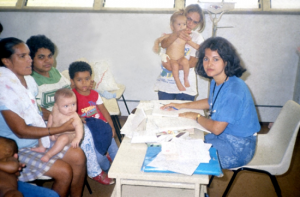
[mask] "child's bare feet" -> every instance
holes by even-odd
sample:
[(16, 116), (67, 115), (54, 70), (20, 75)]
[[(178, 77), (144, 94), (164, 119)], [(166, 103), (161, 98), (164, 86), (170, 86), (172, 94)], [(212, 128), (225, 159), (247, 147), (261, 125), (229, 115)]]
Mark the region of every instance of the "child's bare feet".
[(42, 153), (46, 151), (46, 148), (45, 148), (41, 146), (33, 148), (30, 149), (33, 151)]
[(48, 162), (50, 158), (46, 153), (41, 159), (41, 161), (46, 162)]
[(186, 79), (185, 78), (184, 83), (185, 87), (190, 87), (189, 81)]

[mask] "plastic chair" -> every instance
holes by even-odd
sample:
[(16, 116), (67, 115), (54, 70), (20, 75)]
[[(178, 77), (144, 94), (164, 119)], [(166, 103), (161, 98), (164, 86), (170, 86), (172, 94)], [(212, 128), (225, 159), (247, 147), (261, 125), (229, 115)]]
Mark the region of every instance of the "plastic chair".
[[(256, 137), (258, 137), (255, 155), (251, 161), (246, 165), (235, 169), (231, 169), (234, 173), (223, 195), (226, 196), (230, 189), (238, 172), (245, 170), (258, 172), (268, 174), (272, 182), (276, 192), (277, 196), (281, 196), (281, 190), (277, 181), (275, 175), (281, 175), (285, 173), (289, 168), (291, 161), (297, 135), (299, 130), (300, 120), (300, 105), (290, 99), (283, 107), (279, 115), (270, 130), (267, 134), (260, 134)], [(213, 178), (211, 177), (210, 184)]]
[(119, 89), (114, 91), (110, 91), (110, 93), (116, 93), (116, 100), (118, 100), (122, 97), (124, 103), (128, 113), (129, 116), (130, 114), (130, 112), (127, 105), (126, 100), (124, 96), (124, 92), (126, 87), (124, 87), (126, 86), (122, 84), (118, 84), (116, 85), (120, 88)]

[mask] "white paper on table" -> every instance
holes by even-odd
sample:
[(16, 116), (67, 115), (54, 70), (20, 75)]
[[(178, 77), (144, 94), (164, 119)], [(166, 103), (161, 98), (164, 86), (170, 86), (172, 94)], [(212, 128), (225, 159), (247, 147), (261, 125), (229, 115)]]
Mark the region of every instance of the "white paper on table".
[(171, 130), (177, 130), (190, 129), (194, 128), (210, 133), (210, 132), (198, 123), (195, 120), (186, 118), (178, 117), (168, 117), (152, 116), (148, 116), (148, 120), (146, 126), (146, 130), (155, 130), (156, 128), (157, 132), (159, 132)]
[(140, 102), (137, 107), (137, 109), (143, 109), (145, 111), (149, 110), (153, 110), (154, 104), (155, 103), (150, 101), (146, 101), (144, 102)]
[(174, 110), (168, 111), (170, 110), (165, 110), (159, 109), (164, 105), (166, 104), (164, 103), (154, 103), (154, 107), (152, 113), (153, 116), (163, 116), (174, 117), (178, 117), (178, 115), (179, 113), (192, 112), (198, 113), (204, 116), (204, 114), (203, 110), (191, 109), (187, 109), (183, 108), (185, 109)]
[(146, 119), (146, 115), (143, 109), (137, 109), (135, 113), (135, 115), (133, 119), (131, 121), (131, 128), (133, 131), (137, 130), (138, 126), (141, 124), (144, 119)]
[(177, 155), (167, 155), (160, 153), (148, 164), (148, 166), (155, 167), (162, 169), (171, 171), (188, 175), (192, 175), (199, 165), (201, 163), (209, 163), (210, 159), (209, 149), (211, 146), (211, 144), (206, 144), (200, 139), (186, 140), (177, 138), (172, 140), (175, 144), (177, 151)]
[(131, 143), (154, 143), (158, 142), (158, 139), (155, 133), (151, 132), (143, 131), (135, 131), (132, 136)]
[(143, 110), (144, 109), (137, 109), (135, 114), (130, 114), (127, 119), (127, 120), (121, 129), (121, 134), (125, 134), (126, 136), (131, 138), (133, 134), (134, 131), (144, 131), (146, 126), (146, 116)]

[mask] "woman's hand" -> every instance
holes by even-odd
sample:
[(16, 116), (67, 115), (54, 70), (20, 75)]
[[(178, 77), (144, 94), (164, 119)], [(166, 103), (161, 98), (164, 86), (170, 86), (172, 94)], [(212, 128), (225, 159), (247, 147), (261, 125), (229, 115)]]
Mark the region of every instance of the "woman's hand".
[(191, 35), (191, 30), (189, 29), (185, 29), (181, 30), (177, 32), (172, 33), (170, 36), (161, 41), (161, 47), (163, 48), (167, 48), (178, 38), (180, 38), (186, 41), (190, 41), (191, 40), (190, 33)]
[(62, 125), (59, 127), (64, 131), (70, 131), (75, 130), (75, 126), (74, 128), (73, 123), (74, 119), (72, 118), (66, 122)]
[(179, 38), (180, 38), (186, 41), (187, 42), (191, 40), (191, 35), (190, 37), (191, 31), (191, 30), (187, 28), (182, 30), (181, 30), (177, 32), (178, 39)]
[(181, 109), (181, 104), (175, 103), (171, 103), (169, 104), (164, 105), (159, 109), (164, 110), (166, 110), (171, 111)]
[(198, 114), (199, 113), (191, 112), (184, 112), (186, 113), (181, 113), (180, 112), (179, 117), (182, 117), (196, 120), (196, 118)]

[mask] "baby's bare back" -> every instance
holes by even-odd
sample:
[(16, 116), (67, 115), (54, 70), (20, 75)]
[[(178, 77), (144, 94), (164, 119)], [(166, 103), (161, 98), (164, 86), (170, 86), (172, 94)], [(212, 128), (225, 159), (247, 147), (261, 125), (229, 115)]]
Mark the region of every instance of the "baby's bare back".
[(6, 173), (6, 172), (0, 170), (0, 196), (2, 196), (8, 192), (9, 191), (13, 190), (17, 190), (17, 178), (15, 174)]
[(178, 38), (166, 49), (166, 53), (170, 58), (170, 59), (174, 60), (178, 60), (183, 57), (184, 57), (185, 49), (185, 47), (186, 41), (182, 40), (184, 39)]

